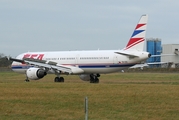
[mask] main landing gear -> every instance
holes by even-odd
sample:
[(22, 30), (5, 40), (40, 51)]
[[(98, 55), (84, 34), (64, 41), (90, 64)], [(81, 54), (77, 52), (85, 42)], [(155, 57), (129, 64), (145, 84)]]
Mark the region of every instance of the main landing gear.
[(55, 77), (54, 82), (64, 82), (64, 78), (62, 77)]
[(27, 78), (26, 77), (25, 82), (29, 82), (31, 81)]
[(28, 78), (26, 74), (26, 79), (23, 81), (28, 82), (30, 82), (29, 78)]
[(91, 74), (90, 77), (90, 83), (99, 83), (99, 81), (98, 77), (100, 77), (100, 74)]

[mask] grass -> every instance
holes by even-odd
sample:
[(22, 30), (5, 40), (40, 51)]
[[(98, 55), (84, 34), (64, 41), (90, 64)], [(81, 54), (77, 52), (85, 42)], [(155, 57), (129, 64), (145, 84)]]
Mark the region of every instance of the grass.
[(179, 119), (179, 101), (179, 74), (177, 73), (119, 73), (104, 75), (100, 77), (100, 84), (91, 84), (87, 82), (81, 81), (78, 76), (64, 76), (65, 80), (65, 83), (54, 83), (53, 80), (55, 76), (50, 74), (41, 80), (36, 81), (32, 81), (28, 83), (23, 81), (26, 76), (12, 72), (0, 72), (0, 113), (1, 119), (9, 120), (16, 119), (24, 119), (29, 120), (34, 119), (39, 120), (43, 119), (52, 120), (82, 120), (85, 118), (84, 109), (84, 98), (88, 95), (89, 105), (89, 119), (96, 120), (116, 120), (120, 119), (125, 120), (153, 119), (158, 120)]

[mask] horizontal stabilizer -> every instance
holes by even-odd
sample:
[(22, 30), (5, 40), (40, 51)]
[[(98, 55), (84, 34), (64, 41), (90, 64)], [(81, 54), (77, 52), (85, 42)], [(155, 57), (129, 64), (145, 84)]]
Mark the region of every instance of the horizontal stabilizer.
[(132, 53), (122, 52), (115, 52), (115, 53), (128, 56), (131, 57), (140, 57), (138, 55), (130, 54)]

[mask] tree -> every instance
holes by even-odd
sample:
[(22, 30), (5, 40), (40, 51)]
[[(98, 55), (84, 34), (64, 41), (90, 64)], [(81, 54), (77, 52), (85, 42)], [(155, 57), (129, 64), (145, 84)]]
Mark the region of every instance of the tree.
[(0, 67), (7, 67), (11, 65), (12, 63), (12, 61), (9, 61), (6, 56), (2, 53), (0, 53)]

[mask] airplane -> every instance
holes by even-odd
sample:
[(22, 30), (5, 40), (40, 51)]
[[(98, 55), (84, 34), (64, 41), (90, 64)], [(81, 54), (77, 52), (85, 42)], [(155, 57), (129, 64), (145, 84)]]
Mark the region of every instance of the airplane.
[(145, 37), (148, 18), (148, 15), (142, 15), (132, 34), (132, 35), (124, 49), (120, 50), (99, 50), (77, 51), (57, 51), (35, 52), (29, 52), (23, 53), (14, 58), (9, 57), (8, 59), (12, 61), (13, 61), (11, 67), (14, 72), (22, 73), (26, 75), (26, 77), (25, 81), (34, 80), (38, 80), (42, 78), (48, 74), (55, 74), (54, 82), (64, 82), (64, 78), (60, 76), (64, 74), (71, 75), (79, 75), (80, 79), (84, 81), (90, 81), (90, 83), (99, 83), (99, 80), (100, 74), (104, 74), (116, 72), (131, 67), (144, 61), (149, 58), (150, 58), (151, 54), (150, 53), (143, 50), (144, 48)]

